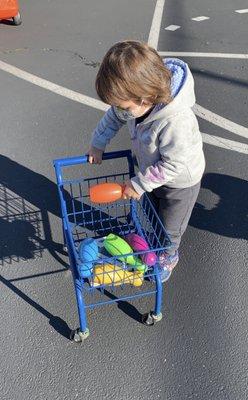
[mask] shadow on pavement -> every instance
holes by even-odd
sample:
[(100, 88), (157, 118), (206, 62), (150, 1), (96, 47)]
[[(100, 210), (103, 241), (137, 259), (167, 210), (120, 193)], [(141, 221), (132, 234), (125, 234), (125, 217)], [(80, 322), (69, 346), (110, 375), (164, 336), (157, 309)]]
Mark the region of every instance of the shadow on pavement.
[(60, 216), (56, 184), (51, 181), (47, 178), (19, 164), (7, 157), (0, 155), (0, 231), (1, 239), (0, 262), (2, 265), (6, 263), (10, 264), (14, 261), (18, 262), (21, 260), (34, 259), (42, 256), (42, 252), (47, 249), (55, 259), (67, 268), (67, 264), (61, 259), (57, 253), (66, 254), (63, 250), (63, 245), (53, 241), (51, 231), (48, 215), (49, 212), (59, 217)]
[(248, 240), (248, 209), (247, 205), (248, 185), (248, 181), (243, 180), (232, 176), (214, 173), (207, 173), (202, 180), (201, 190), (207, 190), (207, 198), (204, 202), (206, 205), (211, 204), (211, 197), (214, 194), (217, 199), (216, 203), (210, 208), (199, 203), (199, 197), (195, 207), (190, 221), (190, 225), (196, 228), (218, 234), (227, 237)]
[[(117, 304), (118, 308), (124, 312), (124, 313), (138, 322), (142, 323), (142, 314), (138, 311), (136, 307), (126, 301), (121, 301), (123, 300), (117, 302)], [(117, 300), (117, 297), (112, 293), (104, 289), (104, 294), (112, 300)]]
[(21, 290), (11, 283), (11, 281), (6, 279), (2, 276), (0, 274), (0, 282), (1, 282), (5, 285), (17, 295), (31, 306), (38, 311), (43, 315), (49, 320), (49, 323), (56, 331), (67, 339), (70, 339), (70, 334), (71, 330), (68, 326), (67, 323), (60, 318), (52, 314), (24, 293)]
[(17, 163), (9, 158), (4, 156), (0, 156), (0, 240), (1, 244), (0, 253), (0, 265), (10, 265), (14, 262), (42, 257), (43, 250), (47, 249), (50, 253), (64, 268), (54, 271), (46, 272), (10, 279), (6, 279), (0, 275), (0, 281), (17, 295), (42, 314), (49, 319), (50, 325), (59, 333), (69, 340), (71, 331), (66, 322), (57, 316), (53, 315), (48, 311), (15, 286), (12, 282), (45, 276), (62, 272), (68, 269), (68, 265), (62, 259), (59, 254), (66, 255), (62, 244), (53, 241), (51, 231), (48, 212), (60, 217), (60, 213), (57, 189), (57, 185), (47, 178)]
[(194, 75), (199, 75), (208, 78), (213, 79), (218, 81), (222, 81), (226, 83), (233, 84), (237, 85), (241, 87), (248, 87), (248, 81), (242, 80), (237, 79), (231, 76), (223, 75), (215, 73), (211, 71), (203, 70), (201, 70), (194, 68), (191, 67), (191, 70)]

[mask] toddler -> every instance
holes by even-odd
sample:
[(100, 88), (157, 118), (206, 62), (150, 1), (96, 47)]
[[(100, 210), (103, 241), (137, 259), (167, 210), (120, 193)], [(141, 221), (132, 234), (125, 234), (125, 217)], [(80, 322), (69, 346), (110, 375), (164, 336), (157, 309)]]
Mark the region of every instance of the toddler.
[(186, 63), (178, 59), (168, 58), (162, 59), (156, 51), (145, 43), (129, 40), (114, 44), (104, 57), (96, 78), (96, 90), (100, 99), (111, 106), (100, 121), (94, 131), (89, 151), (89, 162), (100, 164), (106, 146), (123, 125), (127, 123), (130, 133), (132, 145), (132, 150), (136, 157), (138, 166), (138, 171), (135, 177), (125, 183), (124, 198), (139, 199), (144, 192), (148, 193), (172, 241), (172, 245), (160, 258), (160, 266), (161, 280), (166, 281), (179, 260), (178, 251), (182, 236), (186, 229), (200, 189), (200, 183), (205, 167), (205, 163), (202, 145), (202, 140), (197, 120), (192, 110), (195, 100), (193, 77)]

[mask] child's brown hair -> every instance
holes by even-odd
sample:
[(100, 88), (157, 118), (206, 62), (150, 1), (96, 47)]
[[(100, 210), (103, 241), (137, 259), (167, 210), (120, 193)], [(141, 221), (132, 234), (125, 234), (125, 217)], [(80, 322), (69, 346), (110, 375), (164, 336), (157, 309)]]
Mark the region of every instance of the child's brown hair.
[(171, 100), (171, 92), (170, 88), (171, 78), (171, 73), (164, 65), (162, 60), (157, 51), (147, 44), (137, 41), (127, 40), (119, 42), (112, 46), (106, 54), (100, 66), (96, 79), (95, 87), (99, 98), (105, 103), (113, 105), (119, 105), (117, 101), (127, 101), (131, 100), (138, 104), (143, 100), (146, 102), (154, 104), (163, 103), (169, 103)]

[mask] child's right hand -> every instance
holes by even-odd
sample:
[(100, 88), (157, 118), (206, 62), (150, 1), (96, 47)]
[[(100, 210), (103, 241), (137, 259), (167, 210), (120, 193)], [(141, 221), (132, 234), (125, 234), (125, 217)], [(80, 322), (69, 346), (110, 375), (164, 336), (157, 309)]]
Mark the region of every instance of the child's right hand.
[(102, 158), (103, 150), (101, 150), (93, 146), (91, 146), (89, 150), (89, 163), (92, 164), (101, 164), (102, 162)]

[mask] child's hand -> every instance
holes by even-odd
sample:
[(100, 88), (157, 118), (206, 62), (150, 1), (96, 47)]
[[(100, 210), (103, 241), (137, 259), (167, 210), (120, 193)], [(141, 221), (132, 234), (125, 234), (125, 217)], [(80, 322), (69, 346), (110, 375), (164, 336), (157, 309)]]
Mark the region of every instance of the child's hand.
[(102, 162), (102, 158), (103, 150), (101, 150), (93, 146), (91, 146), (88, 153), (89, 153), (89, 163), (92, 164), (101, 164)]
[(123, 199), (129, 199), (131, 198), (135, 200), (139, 200), (141, 196), (135, 191), (132, 184), (130, 180), (126, 182), (125, 183), (125, 188), (123, 192)]

